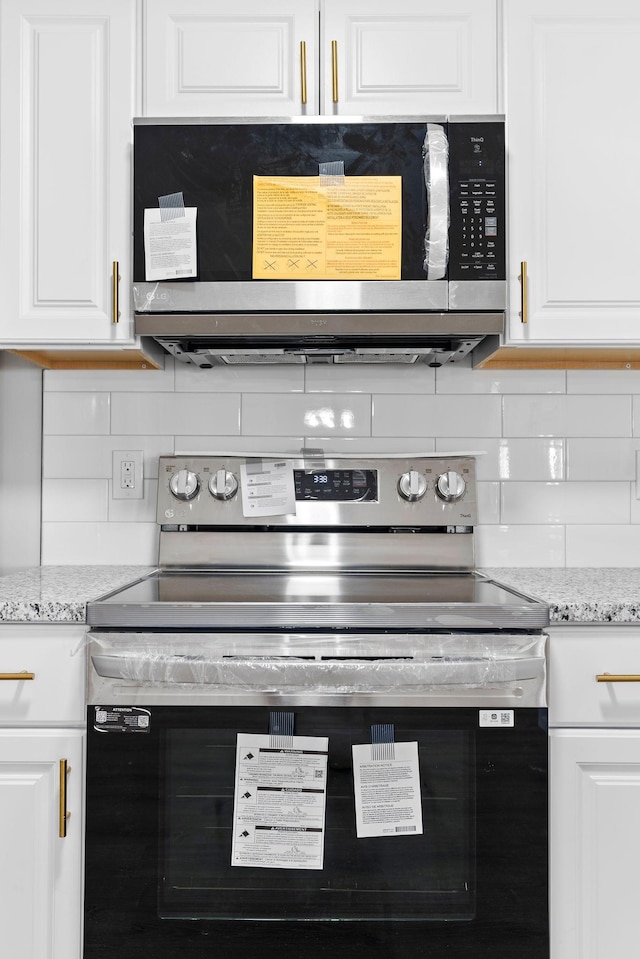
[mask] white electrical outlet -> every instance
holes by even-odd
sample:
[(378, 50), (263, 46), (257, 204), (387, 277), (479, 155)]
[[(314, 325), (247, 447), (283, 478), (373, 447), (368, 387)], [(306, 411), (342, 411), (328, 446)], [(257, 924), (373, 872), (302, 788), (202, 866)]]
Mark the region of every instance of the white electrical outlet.
[(112, 499), (143, 499), (143, 451), (119, 450), (112, 450)]

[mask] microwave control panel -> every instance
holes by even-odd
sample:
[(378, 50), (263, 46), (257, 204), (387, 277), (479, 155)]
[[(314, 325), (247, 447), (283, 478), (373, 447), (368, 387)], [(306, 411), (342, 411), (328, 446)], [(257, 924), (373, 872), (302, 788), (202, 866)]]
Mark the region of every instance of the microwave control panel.
[(505, 229), (505, 151), (504, 126), (503, 122), (479, 121), (475, 122), (452, 122), (448, 126), (450, 169), (450, 243), (448, 279), (453, 280), (506, 280)]

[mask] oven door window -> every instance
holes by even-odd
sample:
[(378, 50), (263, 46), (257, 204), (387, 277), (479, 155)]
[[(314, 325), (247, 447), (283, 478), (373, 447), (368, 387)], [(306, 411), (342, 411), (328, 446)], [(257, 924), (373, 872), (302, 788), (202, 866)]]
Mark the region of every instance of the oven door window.
[[(164, 918), (305, 920), (312, 912), (315, 919), (334, 920), (375, 919), (472, 919), (475, 913), (475, 743), (469, 730), (424, 728), (425, 711), (406, 717), (397, 731), (405, 741), (418, 742), (423, 818), (423, 835), (356, 838), (352, 753), (352, 745), (371, 741), (367, 716), (354, 709), (296, 712), (296, 734), (328, 736), (329, 748), (324, 864), (322, 871), (230, 866), (237, 725), (198, 730), (172, 729), (165, 734), (165, 765), (161, 801), (163, 811), (160, 912)], [(245, 716), (242, 731), (265, 733), (263, 709)]]

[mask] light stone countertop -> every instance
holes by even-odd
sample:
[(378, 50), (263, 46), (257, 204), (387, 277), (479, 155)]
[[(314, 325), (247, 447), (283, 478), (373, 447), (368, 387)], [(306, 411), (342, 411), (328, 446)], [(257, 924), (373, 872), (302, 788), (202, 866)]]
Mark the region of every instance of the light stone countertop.
[(552, 625), (558, 623), (595, 623), (640, 624), (640, 567), (622, 568), (493, 568), (480, 570), (486, 575), (548, 604), (550, 608), (550, 621)]
[[(640, 624), (640, 567), (627, 568), (517, 568), (481, 569), (482, 573), (519, 591), (550, 604), (550, 623), (601, 623)], [(0, 576), (0, 623), (81, 623), (85, 621), (85, 603), (150, 573), (156, 566), (44, 566), (13, 571)]]
[(15, 570), (0, 577), (0, 623), (85, 623), (85, 604), (150, 572), (157, 567), (135, 566), (43, 566)]

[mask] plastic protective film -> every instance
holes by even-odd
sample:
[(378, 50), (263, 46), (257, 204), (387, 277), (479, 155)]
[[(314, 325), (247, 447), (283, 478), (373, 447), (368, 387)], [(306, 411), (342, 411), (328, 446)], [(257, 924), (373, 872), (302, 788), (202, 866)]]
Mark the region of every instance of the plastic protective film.
[(428, 123), (423, 147), (424, 173), (428, 204), (428, 218), (425, 239), (425, 252), (424, 269), (428, 280), (436, 280), (444, 278), (448, 263), (449, 195), (448, 168), (448, 159), (449, 151), (448, 142), (444, 129), (441, 125)]
[(348, 636), (270, 635), (179, 634), (89, 634), (91, 666), (98, 676), (137, 684), (168, 685), (198, 684), (223, 689), (245, 689), (280, 692), (311, 691), (342, 693), (386, 690), (416, 692), (423, 688), (508, 686), (544, 675), (544, 636), (511, 634)]

